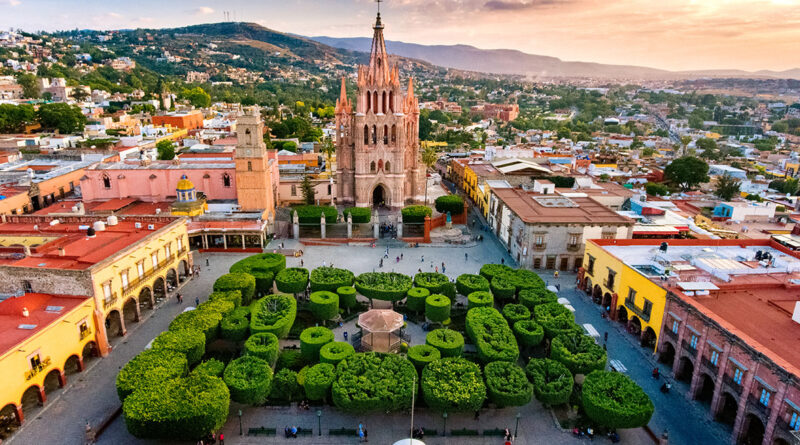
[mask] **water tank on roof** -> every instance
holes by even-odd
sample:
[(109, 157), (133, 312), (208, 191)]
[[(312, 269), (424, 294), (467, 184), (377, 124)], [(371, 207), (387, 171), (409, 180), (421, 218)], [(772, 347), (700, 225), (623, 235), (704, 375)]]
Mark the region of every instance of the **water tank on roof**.
[(95, 221), (93, 224), (93, 228), (95, 232), (104, 231), (106, 228), (105, 223), (102, 221)]
[(118, 224), (118, 219), (115, 215), (112, 215), (108, 216), (106, 223), (107, 226), (114, 226)]

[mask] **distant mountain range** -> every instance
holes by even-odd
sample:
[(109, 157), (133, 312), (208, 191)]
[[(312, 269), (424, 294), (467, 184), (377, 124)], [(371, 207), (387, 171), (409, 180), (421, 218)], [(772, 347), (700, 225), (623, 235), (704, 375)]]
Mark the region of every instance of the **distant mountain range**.
[[(563, 61), (555, 57), (528, 54), (517, 50), (502, 49), (486, 50), (467, 45), (425, 45), (386, 40), (387, 49), (391, 54), (421, 60), (443, 67), (478, 72), (536, 77), (582, 77), (628, 79), (678, 79), (707, 77), (756, 78), (783, 78), (800, 79), (800, 68), (777, 72), (766, 70), (751, 72), (740, 70), (701, 70), (677, 72), (638, 66)], [(366, 52), (370, 51), (371, 37), (338, 38), (319, 36), (310, 39), (329, 46), (353, 51)]]

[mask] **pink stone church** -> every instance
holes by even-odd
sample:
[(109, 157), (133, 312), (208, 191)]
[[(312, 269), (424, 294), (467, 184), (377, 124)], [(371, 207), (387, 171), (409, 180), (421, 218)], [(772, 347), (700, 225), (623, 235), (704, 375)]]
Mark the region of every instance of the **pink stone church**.
[(348, 97), (344, 79), (342, 79), (341, 95), (336, 104), (337, 183), (339, 204), (363, 207), (387, 207), (397, 209), (409, 203), (420, 202), (424, 199), (426, 176), (426, 169), (420, 160), (418, 135), (419, 109), (418, 99), (414, 95), (413, 80), (409, 79), (407, 91), (403, 94), (398, 67), (390, 65), (389, 56), (386, 50), (380, 13), (378, 13), (374, 29), (369, 66), (359, 66), (355, 106)]

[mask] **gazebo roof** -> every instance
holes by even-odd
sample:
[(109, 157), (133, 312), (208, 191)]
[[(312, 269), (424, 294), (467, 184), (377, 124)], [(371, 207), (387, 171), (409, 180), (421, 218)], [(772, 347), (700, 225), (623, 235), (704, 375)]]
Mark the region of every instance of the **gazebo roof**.
[(358, 323), (363, 330), (375, 333), (388, 332), (392, 332), (402, 328), (404, 321), (402, 315), (390, 309), (373, 309), (359, 315)]

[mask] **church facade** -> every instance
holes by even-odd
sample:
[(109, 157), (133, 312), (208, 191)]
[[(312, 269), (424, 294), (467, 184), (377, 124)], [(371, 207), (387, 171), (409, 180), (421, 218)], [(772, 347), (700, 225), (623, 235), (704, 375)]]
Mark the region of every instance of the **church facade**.
[(359, 66), (355, 104), (348, 98), (344, 77), (342, 81), (341, 93), (336, 105), (335, 121), (336, 125), (337, 175), (338, 200), (339, 204), (363, 207), (387, 207), (397, 209), (407, 204), (423, 201), (426, 182), (426, 169), (420, 158), (418, 133), (419, 117), (419, 105), (414, 93), (413, 79), (409, 79), (407, 90), (403, 92), (400, 81), (398, 67), (391, 65), (385, 45), (380, 14), (378, 14), (374, 28), (369, 66)]

